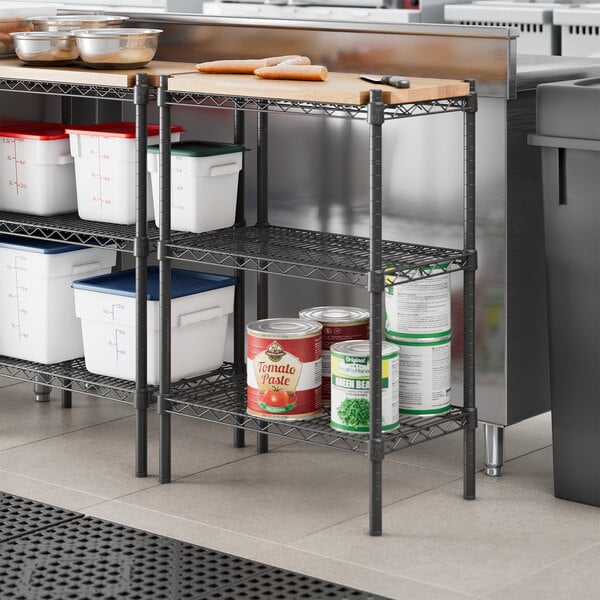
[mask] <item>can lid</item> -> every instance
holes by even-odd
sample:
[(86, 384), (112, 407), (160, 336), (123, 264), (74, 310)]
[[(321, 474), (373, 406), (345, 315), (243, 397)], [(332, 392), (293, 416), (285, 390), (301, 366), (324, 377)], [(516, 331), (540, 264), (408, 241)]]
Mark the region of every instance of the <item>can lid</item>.
[[(171, 144), (171, 154), (178, 156), (197, 157), (203, 157), (242, 152), (248, 150), (245, 146), (241, 144), (206, 141), (197, 141), (189, 140), (185, 141), (175, 142)], [(159, 145), (152, 145), (147, 148), (149, 153), (159, 153)]]
[[(235, 285), (238, 280), (234, 277), (181, 269), (171, 269), (171, 295), (173, 299), (229, 286)], [(129, 269), (120, 272), (81, 279), (73, 282), (71, 288), (129, 297), (136, 297), (136, 282), (135, 269)], [(148, 269), (147, 292), (147, 300), (154, 301), (159, 301), (159, 268), (151, 265)]]
[(403, 336), (401, 335), (394, 335), (387, 331), (386, 330), (385, 337), (389, 342), (397, 345), (412, 346), (428, 346), (441, 345), (450, 342), (452, 337), (451, 331), (446, 332), (432, 336), (428, 336), (425, 334), (411, 334)]
[(247, 325), (247, 332), (266, 337), (289, 338), (295, 338), (318, 333), (322, 330), (322, 324), (315, 321), (302, 319), (284, 318), (270, 318), (252, 322)]
[(0, 137), (16, 138), (20, 139), (47, 140), (67, 139), (69, 137), (65, 130), (65, 125), (58, 123), (36, 122), (25, 123), (3, 126), (0, 130)]
[[(330, 349), (332, 355), (344, 356), (348, 355), (360, 357), (366, 357), (370, 356), (370, 340), (349, 340), (333, 343)], [(389, 358), (398, 355), (398, 351), (390, 342), (382, 341), (382, 358)]]
[(4, 248), (41, 254), (56, 254), (80, 250), (84, 250), (86, 248), (79, 245), (62, 242), (57, 242), (48, 240), (8, 235), (0, 235), (0, 247)]
[[(109, 123), (104, 123), (88, 125), (69, 125), (65, 127), (66, 133), (71, 134), (87, 135), (105, 137), (135, 138), (136, 134), (136, 126), (135, 122), (111, 122)], [(159, 124), (147, 124), (147, 136), (159, 136)], [(171, 133), (186, 131), (182, 127), (173, 125), (171, 128)]]
[(311, 319), (325, 324), (334, 323), (332, 324), (363, 322), (369, 319), (369, 311), (361, 308), (345, 306), (321, 306), (319, 307), (314, 307), (301, 310), (299, 314), (300, 318), (305, 319)]

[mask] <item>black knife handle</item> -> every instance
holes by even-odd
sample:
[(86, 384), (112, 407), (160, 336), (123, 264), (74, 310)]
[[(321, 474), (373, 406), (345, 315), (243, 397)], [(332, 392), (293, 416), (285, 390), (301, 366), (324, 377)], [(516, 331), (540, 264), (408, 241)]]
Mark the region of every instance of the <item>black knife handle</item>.
[(406, 88), (410, 87), (410, 81), (402, 77), (398, 76), (385, 76), (381, 78), (381, 83), (389, 85), (398, 88)]

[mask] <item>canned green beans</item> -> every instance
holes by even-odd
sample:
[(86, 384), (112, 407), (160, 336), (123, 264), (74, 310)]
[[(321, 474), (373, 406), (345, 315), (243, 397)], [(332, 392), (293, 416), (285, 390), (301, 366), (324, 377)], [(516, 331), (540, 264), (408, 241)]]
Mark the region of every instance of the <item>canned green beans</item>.
[[(331, 427), (337, 430), (358, 433), (368, 433), (370, 428), (370, 404), (369, 400), (370, 380), (370, 352), (368, 340), (351, 340), (331, 345)], [(382, 431), (389, 431), (397, 429), (399, 420), (398, 397), (398, 351), (391, 343), (382, 342)]]

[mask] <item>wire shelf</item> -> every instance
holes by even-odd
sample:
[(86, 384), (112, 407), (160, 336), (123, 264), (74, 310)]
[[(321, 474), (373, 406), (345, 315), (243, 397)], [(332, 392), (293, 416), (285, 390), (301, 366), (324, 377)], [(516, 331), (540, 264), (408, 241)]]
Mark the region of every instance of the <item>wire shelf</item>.
[[(59, 389), (63, 389), (133, 405), (136, 388), (135, 383), (117, 378), (93, 374), (86, 370), (84, 357), (50, 365), (43, 364), (4, 356), (0, 356), (0, 375), (23, 381), (32, 382)], [(149, 388), (149, 397), (153, 396), (154, 388)]]
[[(360, 237), (272, 226), (225, 229), (198, 235), (183, 236), (169, 243), (168, 255), (172, 258), (242, 269), (354, 285), (366, 285), (369, 269), (369, 239)], [(383, 241), (385, 275), (396, 276), (397, 282), (421, 279), (442, 273), (463, 270), (470, 255), (462, 250), (387, 241)]]
[(38, 93), (62, 96), (79, 97), (86, 97), (102, 99), (127, 100), (133, 100), (134, 88), (130, 87), (99, 86), (95, 85), (45, 81), (40, 81), (0, 78), (0, 90), (16, 92)]
[[(246, 414), (246, 373), (236, 372), (231, 364), (225, 364), (222, 368), (206, 376), (171, 384), (171, 391), (167, 399), (168, 412), (175, 414), (236, 427), (336, 449), (368, 455), (369, 435), (341, 432), (331, 429), (329, 422), (329, 415), (325, 413), (307, 420), (291, 422), (279, 421), (270, 421)], [(385, 452), (389, 453), (464, 429), (467, 422), (467, 414), (461, 407), (453, 407), (447, 414), (428, 417), (404, 417), (398, 431), (383, 434)]]
[[(53, 216), (44, 216), (28, 215), (0, 210), (0, 232), (36, 238), (53, 240), (89, 246), (106, 247), (126, 252), (133, 252), (133, 246), (135, 238), (135, 225), (123, 225), (84, 220), (79, 218), (76, 213)], [(148, 222), (148, 236), (151, 241), (158, 241), (159, 231), (154, 222)]]
[[(224, 108), (260, 112), (271, 110), (287, 113), (312, 114), (366, 120), (368, 116), (368, 105), (360, 105), (320, 102), (298, 101), (267, 98), (261, 99), (236, 96), (219, 96), (194, 92), (169, 92), (169, 104), (178, 105), (190, 105), (208, 108)], [(393, 119), (443, 113), (464, 111), (470, 97), (457, 97), (414, 103), (391, 105), (385, 105), (383, 110), (384, 118)]]

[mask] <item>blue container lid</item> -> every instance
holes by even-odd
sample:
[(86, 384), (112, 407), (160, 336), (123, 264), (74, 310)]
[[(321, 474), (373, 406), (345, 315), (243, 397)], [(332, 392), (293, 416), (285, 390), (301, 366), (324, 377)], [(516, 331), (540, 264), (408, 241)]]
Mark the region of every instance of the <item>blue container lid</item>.
[(86, 249), (78, 245), (61, 242), (56, 242), (48, 240), (30, 238), (17, 236), (5, 235), (0, 235), (0, 247), (16, 250), (44, 254), (56, 254)]
[[(237, 284), (237, 278), (233, 277), (181, 269), (171, 269), (171, 298), (177, 298), (208, 291)], [(130, 297), (135, 297), (135, 269), (129, 269), (116, 273), (97, 276), (73, 281), (72, 288)], [(148, 283), (147, 300), (154, 301), (159, 301), (159, 268), (151, 265), (148, 269)]]

